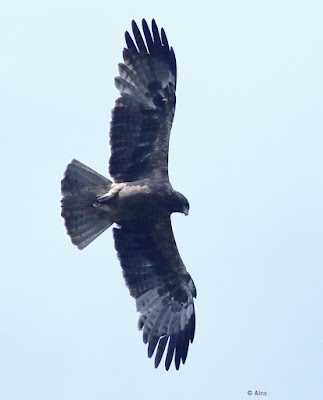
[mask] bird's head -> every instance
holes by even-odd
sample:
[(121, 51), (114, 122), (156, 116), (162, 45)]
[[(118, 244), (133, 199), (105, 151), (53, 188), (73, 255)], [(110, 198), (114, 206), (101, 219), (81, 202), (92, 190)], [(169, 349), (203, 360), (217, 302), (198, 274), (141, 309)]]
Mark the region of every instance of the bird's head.
[(185, 196), (178, 192), (175, 192), (173, 202), (173, 212), (180, 212), (185, 214), (186, 215), (190, 214), (189, 213), (189, 203)]

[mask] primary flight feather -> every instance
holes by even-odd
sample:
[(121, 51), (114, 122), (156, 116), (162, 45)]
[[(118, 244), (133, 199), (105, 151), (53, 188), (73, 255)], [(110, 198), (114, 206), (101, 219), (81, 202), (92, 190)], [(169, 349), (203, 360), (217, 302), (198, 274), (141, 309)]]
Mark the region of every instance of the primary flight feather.
[(125, 37), (127, 45), (123, 52), (123, 63), (119, 64), (119, 74), (114, 81), (121, 95), (115, 102), (110, 129), (111, 156), (109, 163), (109, 171), (115, 183), (74, 159), (68, 166), (62, 184), (62, 213), (68, 233), (74, 245), (83, 249), (115, 222), (113, 232), (117, 253), (130, 294), (136, 299), (136, 305), (140, 315), (138, 326), (143, 332), (143, 341), (148, 344), (148, 357), (155, 355), (155, 368), (159, 365), (165, 351), (165, 366), (168, 370), (174, 358), (176, 370), (186, 360), (189, 344), (194, 339), (195, 323), (194, 298), (196, 294), (194, 282), (185, 267), (178, 251), (172, 229), (170, 217), (173, 212), (188, 214), (189, 204), (186, 198), (171, 187), (168, 175), (168, 160), (169, 140), (176, 102), (176, 61), (173, 49), (169, 47), (164, 29), (159, 30), (153, 19), (151, 31), (144, 19), (142, 25), (143, 37), (136, 23), (132, 21), (133, 39), (127, 31)]

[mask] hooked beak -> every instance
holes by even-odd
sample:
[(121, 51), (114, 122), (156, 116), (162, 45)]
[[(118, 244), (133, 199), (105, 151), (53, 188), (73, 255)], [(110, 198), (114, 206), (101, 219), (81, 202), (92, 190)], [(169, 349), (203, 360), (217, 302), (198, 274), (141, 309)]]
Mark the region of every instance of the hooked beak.
[(186, 216), (189, 215), (189, 208), (188, 207), (184, 207), (183, 212)]

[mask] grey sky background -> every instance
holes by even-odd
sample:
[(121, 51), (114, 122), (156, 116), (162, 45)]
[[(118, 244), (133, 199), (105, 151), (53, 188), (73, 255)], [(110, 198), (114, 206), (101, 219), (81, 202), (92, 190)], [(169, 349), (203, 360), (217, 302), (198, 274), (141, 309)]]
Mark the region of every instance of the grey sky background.
[[(323, 163), (323, 77), (323, 3), (319, 1), (218, 1), (180, 2), (122, 1), (66, 1), (13, 1), (1, 5), (0, 20), (1, 62), (0, 66), (1, 194), (0, 367), (0, 400), (42, 400), (165, 399), (186, 398), (239, 400), (262, 397), (247, 394), (247, 390), (268, 392), (265, 398), (274, 400), (317, 398), (322, 383), (323, 331), (322, 313)], [(82, 252), (73, 247), (65, 232), (60, 214), (60, 182), (67, 162), (75, 158), (106, 175), (109, 155), (108, 134), (111, 109), (117, 96), (113, 81), (124, 45), (124, 31), (130, 28), (132, 18), (140, 22), (143, 17), (150, 21), (154, 16), (159, 26), (165, 28), (170, 44), (174, 47), (178, 65), (177, 107), (170, 148), (170, 176), (173, 186), (190, 200), (190, 216), (176, 215), (172, 219), (177, 243), (183, 259), (197, 286), (197, 330), (186, 363), (179, 371), (154, 368), (138, 330), (135, 303), (128, 293), (114, 249), (111, 230), (106, 232)]]

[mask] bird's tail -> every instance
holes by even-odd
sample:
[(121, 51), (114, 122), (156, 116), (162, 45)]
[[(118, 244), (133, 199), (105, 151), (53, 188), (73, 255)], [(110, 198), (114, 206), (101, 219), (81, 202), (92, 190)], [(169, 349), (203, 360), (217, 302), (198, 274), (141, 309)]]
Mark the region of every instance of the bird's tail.
[(112, 183), (110, 180), (99, 174), (85, 165), (76, 160), (72, 160), (66, 169), (64, 178), (61, 183), (61, 188), (63, 197), (61, 201), (62, 207), (62, 216), (65, 220), (65, 226), (73, 244), (82, 249), (88, 245), (110, 226), (114, 222), (110, 217), (108, 212), (96, 207), (97, 198), (108, 191)]

